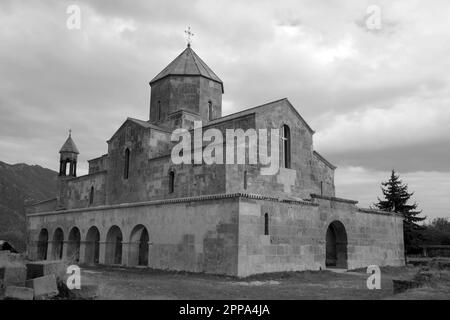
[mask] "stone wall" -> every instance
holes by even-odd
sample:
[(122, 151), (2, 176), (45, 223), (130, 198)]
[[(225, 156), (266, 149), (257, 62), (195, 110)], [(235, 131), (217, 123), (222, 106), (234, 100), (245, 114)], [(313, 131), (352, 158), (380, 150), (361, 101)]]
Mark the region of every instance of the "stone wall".
[(133, 265), (136, 244), (132, 239), (135, 229), (145, 227), (149, 234), (148, 265), (153, 268), (243, 276), (260, 273), (288, 271), (317, 270), (326, 268), (327, 229), (331, 224), (342, 223), (345, 236), (345, 267), (352, 269), (374, 264), (380, 266), (390, 265), (399, 266), (404, 265), (402, 218), (396, 215), (356, 207), (355, 202), (336, 198), (316, 196), (310, 201), (281, 200), (250, 194), (226, 194), (111, 206), (28, 215), (28, 224), (30, 244), (29, 251), (33, 252), (33, 245), (38, 241), (40, 231), (45, 228), (48, 232), (50, 241), (48, 251), (50, 256), (55, 257), (52, 240), (57, 229), (61, 229), (64, 235), (63, 257), (67, 257), (68, 234), (75, 227), (80, 230), (81, 238), (80, 256), (81, 262), (85, 262), (87, 236), (89, 229), (95, 226), (100, 232), (100, 244), (99, 263), (108, 263), (107, 234), (113, 227), (121, 229), (121, 256), (119, 264)]
[(25, 206), (25, 212), (28, 214), (34, 213), (43, 212), (55, 211), (57, 207), (57, 200), (56, 198), (44, 201), (34, 204)]
[[(90, 174), (105, 172), (104, 182), (92, 182), (92, 177), (85, 178), (91, 181), (87, 183), (84, 177), (59, 179), (59, 188), (58, 202), (60, 208), (77, 208), (89, 206), (87, 189), (94, 183), (96, 204), (115, 204), (148, 201), (158, 199), (184, 197), (213, 194), (244, 192), (274, 196), (291, 199), (308, 199), (311, 192), (334, 197), (334, 167), (313, 151), (312, 144), (313, 132), (286, 99), (245, 111), (238, 114), (217, 119), (204, 126), (203, 131), (212, 128), (220, 130), (225, 140), (227, 129), (241, 129), (245, 132), (249, 129), (279, 129), (284, 125), (289, 125), (291, 133), (291, 168), (282, 168), (274, 175), (261, 176), (261, 164), (248, 164), (248, 144), (245, 150), (247, 164), (243, 165), (173, 165), (170, 158), (171, 148), (174, 144), (170, 140), (170, 132), (156, 129), (148, 123), (130, 118), (122, 125), (108, 142), (108, 154), (90, 161)], [(124, 178), (125, 154), (126, 149), (130, 150), (129, 174), (128, 178)], [(169, 192), (169, 171), (175, 172), (175, 185), (174, 192)], [(283, 162), (283, 155), (280, 148), (279, 161)], [(224, 142), (224, 159), (226, 159), (226, 147)], [(238, 150), (235, 146), (235, 158), (237, 159)], [(209, 142), (203, 142), (204, 148)]]
[[(137, 187), (135, 192), (139, 192), (139, 198), (145, 201), (155, 199), (166, 199), (187, 197), (205, 195), (220, 194), (225, 193), (225, 165), (217, 165), (215, 164), (206, 166), (202, 165), (173, 165), (169, 156), (153, 159), (148, 162), (148, 169), (134, 182)], [(169, 172), (174, 171), (174, 189), (172, 194), (169, 189)]]
[[(221, 84), (199, 76), (169, 76), (152, 84), (151, 90), (150, 113), (150, 122), (160, 125), (163, 124), (173, 125), (169, 120), (169, 115), (180, 110), (184, 110), (199, 115), (200, 119), (206, 124), (209, 120), (209, 101), (211, 101), (213, 110), (213, 118), (219, 118), (222, 114), (222, 88)], [(161, 111), (161, 115), (158, 114), (158, 107)]]
[(243, 190), (243, 176), (247, 175), (247, 188), (244, 192), (275, 196), (282, 198), (308, 199), (311, 193), (322, 193), (331, 196), (335, 196), (334, 179), (334, 169), (314, 156), (312, 142), (313, 132), (300, 116), (296, 113), (287, 100), (281, 100), (253, 110), (253, 115), (242, 115), (242, 118), (254, 116), (254, 129), (281, 129), (283, 125), (288, 125), (290, 129), (291, 147), (291, 168), (283, 168), (283, 154), (280, 140), (279, 164), (281, 169), (274, 175), (261, 175), (261, 164), (251, 165), (227, 166), (227, 192), (237, 192)]
[[(150, 159), (161, 154), (162, 152), (161, 148), (166, 135), (139, 125), (131, 121), (126, 121), (108, 142), (108, 170), (106, 194), (106, 203), (111, 204), (132, 202), (145, 201), (146, 199), (139, 196), (139, 192), (142, 187), (138, 182), (142, 179), (143, 175), (150, 169), (148, 163)], [(129, 167), (129, 174), (127, 179), (124, 175), (125, 159), (125, 152), (128, 148), (130, 152)], [(158, 135), (159, 139), (154, 135)]]
[[(326, 235), (329, 225), (335, 221), (339, 221), (344, 225), (347, 236), (347, 268), (353, 269), (374, 264), (380, 266), (390, 265), (397, 266), (404, 265), (402, 218), (384, 213), (369, 211), (362, 211), (356, 207), (354, 202), (348, 202), (336, 199), (332, 200), (315, 198), (313, 202), (286, 203), (272, 201), (241, 198), (240, 204), (239, 227), (239, 268), (238, 275), (243, 276), (259, 273), (287, 271), (318, 270), (326, 268), (325, 262), (326, 252)], [(269, 235), (264, 235), (264, 216), (267, 212), (269, 219)]]
[[(106, 200), (106, 171), (100, 171), (95, 173), (79, 177), (68, 181), (67, 186), (67, 208), (84, 208), (92, 206), (97, 206), (104, 205)], [(93, 191), (91, 196), (91, 187)]]
[(335, 167), (330, 164), (325, 160), (315, 151), (313, 154), (313, 164), (311, 177), (315, 184), (318, 184), (320, 189), (319, 194), (326, 196), (334, 197), (335, 195), (334, 173)]
[(107, 161), (108, 155), (104, 155), (100, 157), (94, 159), (88, 160), (89, 168), (89, 174), (97, 173), (98, 172), (107, 170)]
[(147, 229), (149, 236), (149, 259), (148, 266), (159, 269), (182, 270), (194, 272), (202, 272), (218, 274), (236, 275), (237, 271), (238, 216), (239, 204), (238, 198), (225, 196), (223, 197), (202, 197), (183, 200), (165, 201), (126, 205), (111, 206), (107, 207), (28, 215), (28, 226), (30, 242), (29, 247), (30, 254), (35, 250), (40, 231), (44, 228), (48, 230), (50, 242), (48, 252), (52, 255), (52, 240), (56, 229), (62, 228), (64, 236), (64, 245), (63, 256), (67, 257), (68, 235), (72, 228), (76, 227), (80, 230), (81, 236), (80, 259), (84, 263), (85, 251), (85, 241), (89, 229), (94, 226), (100, 231), (100, 263), (106, 263), (106, 235), (113, 225), (119, 227), (122, 234), (122, 257), (121, 264), (128, 265), (131, 258), (131, 248), (133, 244), (130, 240), (134, 227), (143, 226)]

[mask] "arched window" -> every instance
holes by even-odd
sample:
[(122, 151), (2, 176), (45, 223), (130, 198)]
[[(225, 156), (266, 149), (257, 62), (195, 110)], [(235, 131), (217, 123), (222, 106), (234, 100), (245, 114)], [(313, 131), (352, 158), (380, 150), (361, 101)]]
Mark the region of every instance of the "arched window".
[(283, 166), (286, 168), (291, 168), (291, 153), (290, 149), (291, 149), (290, 129), (287, 125), (283, 125), (282, 130), (282, 138), (283, 158)]
[(161, 101), (158, 101), (157, 104), (157, 119), (160, 120), (161, 120), (161, 115), (162, 117), (161, 112)]
[(210, 121), (213, 120), (213, 106), (211, 101), (208, 101), (208, 116)]
[(90, 189), (89, 204), (91, 205), (93, 204), (94, 198), (94, 188), (92, 185)]
[(169, 174), (169, 193), (173, 193), (174, 191), (174, 181), (175, 175), (174, 171), (170, 171)]
[(244, 189), (247, 189), (247, 172), (245, 169), (244, 174)]
[(67, 158), (64, 163), (63, 172), (65, 173), (62, 175), (67, 176), (68, 174), (68, 163), (70, 166), (70, 162)]
[(265, 213), (264, 216), (264, 235), (269, 235), (269, 217), (268, 213)]
[(130, 156), (130, 150), (127, 148), (125, 151), (125, 157), (124, 174), (124, 179), (128, 179), (129, 175)]

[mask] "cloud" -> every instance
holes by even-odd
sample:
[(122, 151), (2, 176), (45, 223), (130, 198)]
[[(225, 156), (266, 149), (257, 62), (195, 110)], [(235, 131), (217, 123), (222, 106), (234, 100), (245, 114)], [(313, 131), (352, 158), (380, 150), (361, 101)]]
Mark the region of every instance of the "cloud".
[[(418, 202), (419, 209), (423, 210), (422, 216), (426, 216), (429, 221), (437, 217), (450, 217), (450, 173), (445, 173), (434, 171), (417, 171), (403, 174), (399, 171), (401, 180), (408, 185), (408, 192), (415, 192), (411, 198), (410, 203)], [(347, 198), (358, 200), (360, 207), (368, 207), (376, 203), (378, 197), (383, 198), (380, 187), (382, 182), (387, 181), (390, 176), (390, 171), (379, 171), (371, 170), (361, 167), (345, 167), (336, 172), (336, 184), (337, 196)]]
[[(447, 160), (450, 156), (449, 104), (450, 88), (450, 22), (447, 16), (450, 6), (447, 0), (388, 1), (380, 0), (375, 3), (381, 10), (382, 29), (374, 33), (366, 28), (367, 8), (374, 2), (356, 0), (338, 1), (288, 0), (277, 2), (266, 0), (236, 1), (223, 0), (165, 1), (136, 0), (131, 3), (117, 0), (77, 1), (43, 1), (5, 0), (0, 2), (0, 151), (2, 161), (34, 163), (54, 169), (58, 168), (58, 152), (70, 127), (80, 151), (80, 172), (87, 172), (87, 160), (106, 152), (106, 141), (128, 116), (147, 120), (150, 91), (148, 82), (185, 48), (184, 31), (190, 25), (194, 32), (193, 48), (224, 82), (223, 112), (227, 114), (286, 96), (316, 131), (314, 147), (341, 168), (363, 166), (367, 171), (383, 172), (394, 167), (409, 173), (441, 171), (444, 177), (450, 170)], [(81, 8), (81, 30), (67, 30), (67, 5), (76, 4)]]
[(321, 129), (316, 136), (316, 141), (329, 151), (335, 153), (342, 153), (357, 150), (373, 150), (377, 151), (393, 147), (399, 147), (419, 145), (429, 141), (441, 140), (442, 137), (450, 137), (450, 126), (446, 125), (450, 122), (450, 98), (438, 98), (430, 96), (428, 92), (426, 97), (419, 97), (402, 99), (389, 108), (385, 108), (374, 106), (367, 106), (349, 113), (326, 115), (319, 121)]

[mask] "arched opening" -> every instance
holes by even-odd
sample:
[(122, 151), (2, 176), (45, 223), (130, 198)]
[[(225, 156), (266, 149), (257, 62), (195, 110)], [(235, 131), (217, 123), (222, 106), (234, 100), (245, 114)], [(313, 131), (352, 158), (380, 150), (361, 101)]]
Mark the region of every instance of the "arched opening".
[(117, 226), (112, 226), (109, 230), (107, 234), (106, 241), (106, 249), (105, 264), (122, 264), (122, 243), (123, 239), (121, 229)]
[(47, 229), (42, 229), (39, 234), (38, 238), (37, 249), (37, 259), (40, 260), (46, 260), (47, 258), (48, 238), (48, 233)]
[(244, 180), (244, 190), (248, 189), (247, 188), (247, 170), (245, 170), (244, 173), (244, 178), (243, 176)]
[(208, 101), (208, 118), (210, 121), (214, 119), (213, 110), (213, 108), (212, 101)]
[(174, 183), (175, 175), (174, 171), (170, 171), (169, 174), (169, 193), (173, 193), (174, 191)]
[(157, 103), (157, 117), (158, 121), (161, 120), (162, 116), (161, 103), (159, 100)]
[(53, 240), (53, 259), (58, 260), (58, 259), (62, 259), (63, 255), (63, 248), (64, 238), (64, 234), (61, 228), (57, 228), (54, 233)]
[(80, 247), (81, 239), (81, 235), (79, 230), (77, 227), (73, 227), (75, 228), (72, 228), (69, 234), (68, 241), (67, 256), (68, 260), (78, 262), (79, 260)]
[(67, 172), (69, 168), (68, 168), (67, 164), (71, 165), (70, 164), (70, 160), (65, 159), (67, 160), (64, 161), (63, 170), (63, 175), (66, 176), (68, 175), (68, 172)]
[(130, 151), (128, 148), (125, 150), (125, 154), (124, 175), (124, 179), (128, 179), (129, 175), (130, 157)]
[(67, 161), (61, 159), (60, 161), (60, 165), (59, 176), (65, 176), (66, 174), (66, 165)]
[(346, 268), (348, 267), (347, 260), (347, 234), (344, 225), (339, 221), (334, 221), (328, 226), (326, 234), (326, 267)]
[(282, 130), (282, 139), (283, 159), (283, 164), (284, 168), (291, 168), (291, 147), (290, 130), (289, 126), (285, 125), (283, 125)]
[(73, 176), (76, 177), (77, 175), (77, 163), (75, 160), (73, 163)]
[(138, 265), (141, 266), (148, 266), (149, 241), (149, 235), (147, 229), (142, 225), (137, 225), (131, 233), (130, 240), (129, 265), (134, 266)]
[(264, 216), (264, 235), (269, 235), (269, 217), (268, 213), (265, 213)]
[(89, 200), (89, 204), (92, 205), (94, 201), (94, 188), (95, 187), (91, 186), (90, 191)]
[(100, 234), (98, 229), (94, 226), (92, 226), (88, 231), (86, 236), (85, 249), (85, 263), (90, 264), (95, 264), (99, 263), (99, 253), (100, 245), (99, 247), (100, 239)]

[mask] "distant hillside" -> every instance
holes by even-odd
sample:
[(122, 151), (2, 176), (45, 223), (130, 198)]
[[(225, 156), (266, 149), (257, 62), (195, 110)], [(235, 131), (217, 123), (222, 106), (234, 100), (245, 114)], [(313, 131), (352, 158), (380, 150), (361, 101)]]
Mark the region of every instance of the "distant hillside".
[(57, 172), (35, 165), (19, 164), (11, 165), (0, 161), (0, 240), (8, 240), (20, 251), (25, 250), (26, 236), (26, 229), (24, 203), (28, 201), (33, 202), (37, 202), (55, 197), (56, 183)]

